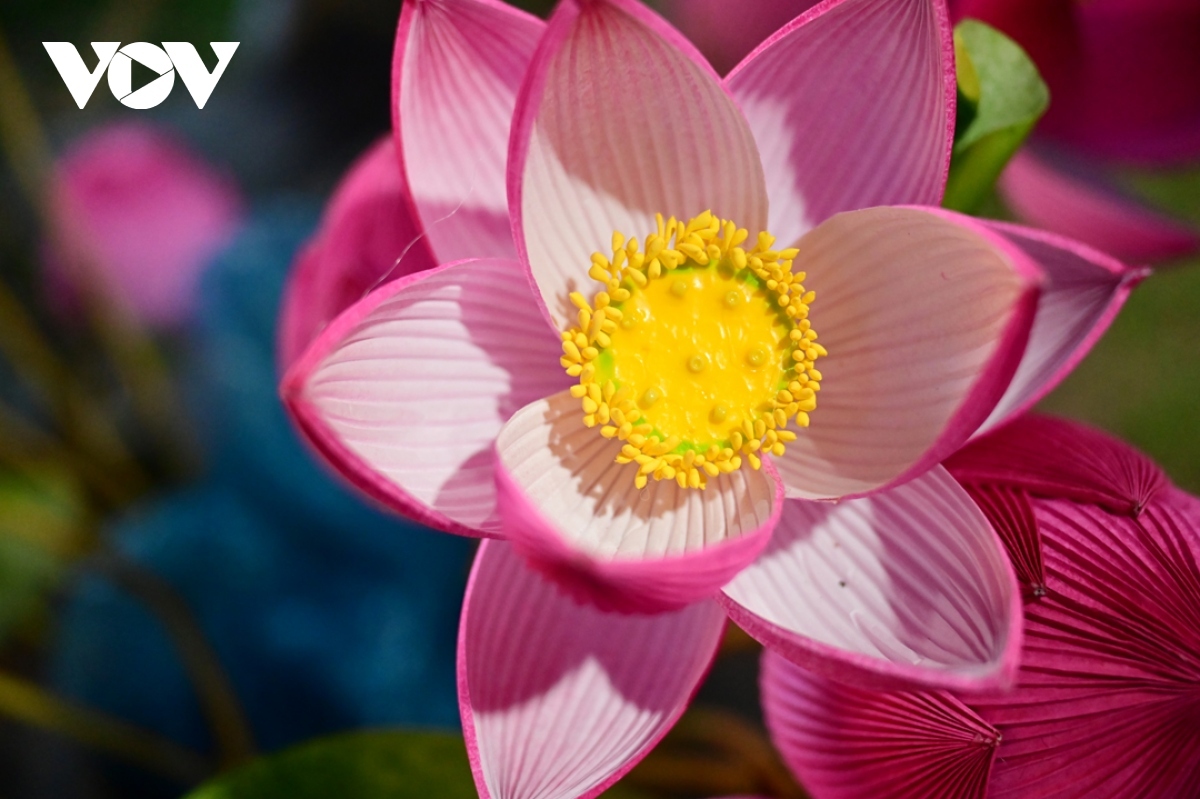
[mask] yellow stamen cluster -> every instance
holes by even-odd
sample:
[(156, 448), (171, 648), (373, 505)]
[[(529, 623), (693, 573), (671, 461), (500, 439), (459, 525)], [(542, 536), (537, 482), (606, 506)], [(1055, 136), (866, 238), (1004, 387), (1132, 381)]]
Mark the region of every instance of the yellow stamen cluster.
[[(774, 238), (764, 232), (747, 248), (748, 230), (706, 212), (684, 223), (657, 215), (657, 230), (646, 237), (644, 249), (618, 231), (613, 234), (611, 258), (595, 252), (588, 275), (603, 286), (589, 302), (579, 291), (569, 297), (578, 310), (576, 324), (563, 333), (563, 368), (579, 381), (570, 391), (580, 401), (587, 426), (601, 426), (601, 435), (624, 442), (616, 461), (637, 464), (636, 485), (643, 488), (650, 479), (674, 479), (681, 487), (704, 488), (708, 478), (739, 469), (744, 461), (758, 470), (763, 452), (782, 456), (787, 443), (796, 440), (796, 433), (786, 428), (793, 419), (799, 427), (808, 427), (822, 378), (814, 362), (827, 354), (807, 318), (815, 294), (803, 287), (804, 274), (790, 271), (797, 249), (773, 250)], [(767, 394), (748, 408), (718, 401), (707, 415), (705, 430), (721, 432), (716, 440), (695, 441), (695, 430), (658, 430), (646, 413), (661, 398), (656, 387), (622, 385), (602, 357), (621, 328), (631, 328), (639, 292), (649, 302), (651, 283), (676, 274), (663, 297), (682, 300), (690, 285), (680, 278), (697, 269), (721, 270), (727, 285), (748, 287), (765, 303), (757, 307), (760, 318), (765, 310), (772, 321), (764, 322), (779, 340), (752, 347), (744, 356), (745, 369), (773, 368), (766, 379), (779, 378)], [(723, 297), (724, 309), (735, 321), (740, 318), (745, 292), (729, 291)], [(697, 377), (709, 367), (707, 352), (687, 356), (683, 368)]]

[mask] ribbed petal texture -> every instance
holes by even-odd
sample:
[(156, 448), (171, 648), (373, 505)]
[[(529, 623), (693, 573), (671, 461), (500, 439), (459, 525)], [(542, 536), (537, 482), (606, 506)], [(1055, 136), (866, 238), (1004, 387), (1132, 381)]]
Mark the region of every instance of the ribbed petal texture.
[[(815, 697), (812, 677), (763, 682), (778, 696), (766, 696), (769, 722), (797, 742), (842, 735), (843, 746), (792, 748), (796, 768), (818, 797), (901, 795), (879, 790), (875, 775), (905, 773), (908, 751), (895, 746), (892, 724), (934, 724), (932, 714), (914, 708), (960, 702), (1002, 736), (986, 792), (990, 799), (1173, 799), (1200, 796), (1200, 501), (1172, 487), (1154, 493), (1136, 518), (1125, 507), (1119, 515), (1077, 492), (1071, 499), (1035, 497), (1010, 481), (998, 485), (981, 476), (970, 488), (1004, 538), (1020, 571), (1042, 574), (1040, 590), (1027, 595), (1022, 663), (1015, 690), (956, 698), (946, 693), (865, 692), (827, 681)], [(1100, 436), (1065, 422), (1041, 418), (1035, 426), (1039, 448), (986, 448), (1002, 431), (967, 447), (964, 456), (985, 456), (1000, 473), (1045, 472), (1044, 461), (1061, 462), (1060, 451), (1084, 453), (1117, 459), (1125, 445), (1109, 441), (1107, 451), (1091, 446)], [(962, 785), (962, 770), (954, 763), (929, 763), (909, 782), (912, 796), (983, 796), (981, 792), (947, 793), (947, 786)], [(1037, 482), (1039, 491), (1054, 491), (1054, 484)], [(907, 708), (897, 720), (896, 707)]]
[(818, 362), (823, 378), (811, 424), (776, 462), (791, 497), (828, 498), (865, 493), (928, 468), (961, 446), (987, 416), (1006, 389), (1021, 356), (1033, 318), (1037, 292), (1035, 268), (1021, 252), (967, 218), (911, 208), (877, 208), (840, 214), (803, 237), (794, 269), (807, 273), (806, 286), (816, 291), (810, 318), (829, 354)]
[(1024, 662), (1016, 694), (968, 702), (1005, 734), (990, 796), (1000, 799), (1045, 797), (1177, 799), (1200, 795), (1200, 537), (1194, 522), (1163, 502), (1152, 502), (1138, 520), (1114, 516), (1097, 507), (1044, 499), (1034, 503), (1046, 562), (1048, 594), (1027, 606)]
[(493, 541), (482, 544), (467, 594), (459, 642), (459, 688), (467, 746), (482, 799), (587, 799), (598, 794), (651, 749), (680, 716), (712, 661), (724, 627), (724, 615), (716, 604), (708, 601), (671, 613), (648, 616), (603, 613), (587, 605), (576, 604), (524, 565), (507, 543)]
[(1017, 585), (996, 534), (965, 492), (939, 467), (922, 477), (868, 498), (831, 504), (789, 500), (768, 550), (725, 588), (723, 600), (732, 618), (753, 636), (789, 659), (833, 678), (870, 685), (886, 685), (904, 682), (977, 689), (1011, 681), (1020, 644), (1020, 605)]
[(710, 479), (706, 490), (684, 489), (671, 480), (652, 481), (643, 489), (635, 488), (636, 465), (614, 463), (623, 444), (583, 425), (578, 400), (563, 392), (519, 410), (497, 438), (499, 507), (505, 536), (538, 567), (578, 597), (608, 608), (649, 611), (677, 607), (712, 595), (766, 546), (783, 506), (782, 487), (769, 465), (759, 472), (746, 468)]
[(289, 278), (280, 316), (280, 364), (286, 369), (339, 313), (364, 297), (372, 289), (389, 281), (434, 267), (436, 263), (411, 208), (407, 186), (398, 164), (393, 142), (388, 138), (375, 143), (351, 168), (331, 199), (317, 234), (297, 260)]
[(961, 702), (946, 693), (920, 692), (883, 693), (850, 687), (807, 672), (768, 650), (763, 657), (761, 687), (767, 724), (773, 740), (788, 764), (816, 799), (983, 799), (987, 780), (1002, 735)]
[(610, 254), (613, 230), (641, 240), (655, 229), (655, 213), (687, 219), (708, 209), (749, 229), (752, 236), (766, 226), (767, 204), (762, 169), (751, 133), (739, 110), (701, 56), (642, 4), (633, 0), (564, 1), (553, 17), (518, 106), (510, 170), (510, 202), (518, 219), (519, 250), (522, 246), (556, 329), (575, 314), (566, 297), (569, 291), (596, 285), (586, 276), (594, 251)]
[(394, 68), (395, 128), (416, 207), (440, 263), (466, 258), (515, 256), (507, 207), (506, 176), (507, 147), (516, 96), (545, 23), (503, 3), (486, 0), (415, 0), (404, 4), (397, 38)]
[(762, 157), (770, 200), (770, 229), (782, 242), (789, 242), (836, 213), (879, 205), (940, 204), (946, 178), (954, 127), (955, 80), (949, 27), (943, 3), (931, 0), (836, 0), (822, 3), (780, 30), (732, 72), (726, 81), (750, 123)]
[(493, 471), (493, 443), (502, 426), (515, 411), (536, 398), (561, 390), (568, 381), (558, 363), (559, 341), (536, 320), (538, 312), (527, 281), (516, 261), (491, 260), (460, 262), (399, 281), (375, 292), (332, 324), (285, 379), (283, 392), (290, 411), (318, 448), (359, 488), (403, 513), (430, 525), (469, 535), (498, 532)]
[(1148, 458), (1120, 441), (1079, 424), (1030, 414), (982, 438), (946, 461), (947, 468), (963, 484), (991, 483), (1017, 487), (1035, 495), (1065, 498), (1099, 505), (1117, 513), (1135, 515), (1168, 485), (1160, 468)]
[(1045, 280), (1029, 342), (1017, 372), (1004, 396), (980, 430), (986, 431), (1027, 410), (1059, 383), (1087, 353), (1112, 322), (1137, 282), (1148, 273), (1143, 269), (1131, 269), (1110, 257), (1081, 244), (1044, 232), (1003, 223), (982, 221), (985, 226), (1020, 249), (1043, 270)]

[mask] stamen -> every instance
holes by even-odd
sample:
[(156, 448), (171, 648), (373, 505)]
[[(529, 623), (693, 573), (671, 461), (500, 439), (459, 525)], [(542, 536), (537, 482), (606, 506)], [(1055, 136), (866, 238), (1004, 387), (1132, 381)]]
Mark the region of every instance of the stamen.
[(747, 250), (748, 230), (706, 212), (684, 223), (656, 215), (656, 229), (639, 249), (638, 240), (614, 231), (611, 257), (595, 252), (587, 274), (602, 286), (590, 302), (577, 291), (569, 296), (578, 311), (576, 324), (563, 333), (562, 367), (580, 382), (570, 391), (581, 403), (585, 425), (601, 427), (601, 435), (624, 442), (616, 462), (636, 464), (635, 485), (643, 488), (650, 480), (674, 479), (680, 487), (704, 488), (708, 478), (739, 469), (743, 462), (760, 469), (762, 452), (780, 456), (797, 433), (786, 429), (791, 422), (807, 428), (822, 378), (814, 362), (827, 355), (807, 317), (815, 294), (802, 285), (805, 275), (790, 271), (797, 249), (773, 250), (774, 239), (764, 231)]

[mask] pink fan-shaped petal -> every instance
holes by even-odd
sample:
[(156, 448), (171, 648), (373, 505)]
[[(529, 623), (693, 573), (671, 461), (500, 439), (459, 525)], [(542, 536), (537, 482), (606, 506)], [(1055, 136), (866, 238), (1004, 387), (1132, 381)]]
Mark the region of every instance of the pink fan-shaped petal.
[(1136, 515), (1168, 486), (1168, 481), (1160, 468), (1147, 457), (1123, 442), (1078, 423), (1044, 416), (1027, 415), (981, 438), (947, 460), (946, 467), (963, 484), (996, 484), (1016, 487), (1035, 495), (1067, 499), (1099, 505), (1119, 514)]
[(1144, 269), (1132, 269), (1090, 247), (1054, 234), (1004, 223), (981, 220), (982, 224), (1019, 248), (1043, 269), (1046, 278), (1029, 341), (1020, 365), (1005, 394), (981, 429), (986, 431), (1027, 410), (1052, 389), (1073, 369), (1105, 332), (1138, 282), (1149, 273)]
[(493, 541), (482, 544), (467, 592), (459, 636), (459, 697), (469, 755), (481, 799), (589, 799), (599, 794), (652, 748), (682, 713), (716, 653), (725, 621), (719, 606), (710, 601), (654, 616), (607, 613), (576, 603), (524, 565), (507, 543)]
[(499, 508), (505, 537), (538, 568), (576, 596), (606, 608), (649, 612), (677, 607), (711, 596), (764, 549), (784, 504), (782, 484), (768, 463), (761, 472), (745, 469), (710, 479), (706, 490), (680, 488), (673, 480), (651, 481), (644, 489), (635, 488), (636, 465), (614, 463), (623, 443), (602, 437), (598, 430), (584, 426), (578, 400), (563, 392), (520, 409), (497, 438)]
[(792, 241), (836, 213), (881, 205), (938, 205), (942, 199), (953, 141), (956, 87), (950, 27), (943, 2), (936, 0), (826, 0), (782, 28), (733, 71), (725, 81), (750, 122), (763, 161), (770, 201), (770, 230), (782, 241)]
[(394, 129), (417, 210), (440, 263), (469, 258), (515, 256), (507, 206), (505, 176), (508, 140), (516, 96), (545, 23), (498, 0), (417, 0), (403, 3), (397, 36), (393, 69)]
[(1020, 249), (969, 218), (934, 209), (882, 208), (840, 214), (801, 238), (795, 270), (807, 272), (806, 285), (816, 292), (810, 318), (829, 354), (818, 363), (823, 378), (811, 424), (776, 462), (791, 497), (815, 499), (860, 495), (920, 473), (959, 448), (991, 412), (1010, 382), (1026, 344), (1038, 299), (1039, 270)]
[(762, 663), (761, 688), (766, 721), (773, 741), (788, 765), (817, 799), (985, 799), (989, 775), (1002, 734), (959, 700), (944, 692), (882, 692), (850, 686), (799, 668), (775, 652), (766, 651)]
[(1168, 503), (1153, 501), (1138, 519), (1114, 516), (1099, 507), (1061, 500), (1034, 502), (1047, 570), (1047, 594), (1026, 606), (1026, 640), (1018, 688), (1014, 693), (967, 700), (985, 720), (1005, 732), (989, 796), (1007, 799), (1047, 797), (1172, 799), (1200, 794), (1200, 536), (1194, 523)]
[(517, 109), (510, 160), (509, 188), (518, 248), (537, 282), (551, 323), (559, 330), (574, 313), (567, 293), (592, 283), (586, 274), (594, 251), (610, 254), (613, 231), (641, 240), (655, 229), (655, 213), (686, 219), (709, 210), (756, 233), (766, 226), (767, 204), (762, 169), (749, 127), (711, 68), (682, 37), (636, 0), (566, 0), (558, 8), (533, 63)]
[(1086, 176), (1063, 169), (1027, 148), (1014, 158), (1001, 177), (999, 187), (1004, 199), (1022, 221), (1081, 241), (1130, 263), (1161, 262), (1200, 251), (1200, 232), (1184, 223), (1151, 209), (1099, 182), (1093, 175)]
[(287, 368), (337, 315), (381, 284), (437, 265), (411, 209), (408, 189), (398, 165), (393, 142), (387, 137), (377, 142), (353, 165), (330, 201), (318, 233), (298, 258), (287, 284), (280, 317), (280, 364)]
[(978, 689), (1012, 681), (1021, 639), (1020, 595), (998, 536), (964, 490), (939, 466), (918, 479), (870, 497), (833, 504), (789, 500), (768, 549), (725, 588), (722, 600), (734, 621), (754, 637), (796, 663), (833, 678), (869, 685), (908, 683)]
[(381, 502), (425, 524), (465, 535), (496, 534), (493, 443), (504, 422), (518, 409), (534, 399), (562, 389), (567, 381), (559, 366), (560, 342), (536, 321), (536, 307), (527, 281), (516, 261), (482, 260), (455, 263), (389, 283), (338, 317), (291, 368), (281, 387), (286, 406), (314, 446), (353, 484)]

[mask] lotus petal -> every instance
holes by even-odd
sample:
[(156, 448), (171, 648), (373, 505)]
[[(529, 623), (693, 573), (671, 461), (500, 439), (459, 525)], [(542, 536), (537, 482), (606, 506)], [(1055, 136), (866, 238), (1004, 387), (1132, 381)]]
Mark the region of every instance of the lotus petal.
[(602, 437), (597, 429), (584, 426), (578, 400), (564, 392), (524, 407), (507, 424), (497, 440), (499, 505), (505, 537), (537, 567), (577, 597), (605, 608), (646, 612), (674, 608), (711, 596), (765, 548), (784, 504), (782, 485), (768, 464), (760, 472), (745, 468), (710, 479), (704, 491), (681, 487), (673, 480), (650, 481), (644, 489), (635, 488), (636, 465), (615, 463), (623, 443)]
[(726, 622), (719, 606), (709, 601), (655, 616), (606, 613), (586, 604), (578, 604), (527, 567), (506, 542), (491, 541), (482, 543), (467, 592), (459, 639), (459, 693), (468, 751), (481, 799), (588, 799), (599, 794), (649, 751), (682, 714), (714, 657)]
[(468, 536), (498, 533), (493, 472), (493, 445), (497, 434), (513, 412), (537, 398), (563, 389), (569, 381), (559, 366), (560, 341), (536, 321), (536, 307), (527, 281), (515, 261), (479, 260), (447, 265), (388, 284), (342, 314), (319, 337), (285, 377), (281, 390), (290, 413), (315, 447), (355, 486), (389, 507), (427, 525)]
[(545, 25), (538, 19), (497, 0), (416, 0), (402, 4), (393, 65), (394, 131), (415, 206), (439, 263), (482, 257), (516, 257), (509, 220), (505, 179), (508, 139), (517, 93)]
[(753, 237), (766, 226), (767, 204), (761, 162), (745, 120), (711, 68), (681, 36), (637, 0), (564, 0), (556, 11), (534, 61), (516, 113), (510, 162), (509, 189), (518, 249), (536, 281), (550, 322), (558, 331), (575, 315), (567, 294), (591, 282), (587, 275), (593, 252), (610, 253), (614, 230), (639, 239), (655, 231), (655, 213), (686, 220), (707, 210), (747, 228)]

